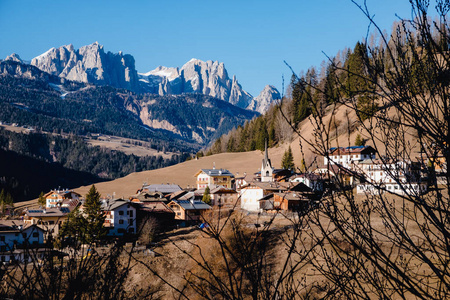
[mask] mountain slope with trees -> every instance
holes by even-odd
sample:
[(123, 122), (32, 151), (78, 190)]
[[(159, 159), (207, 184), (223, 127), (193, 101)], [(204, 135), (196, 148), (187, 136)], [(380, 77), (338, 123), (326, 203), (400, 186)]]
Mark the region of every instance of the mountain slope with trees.
[(2, 61), (0, 65), (0, 99), (1, 106), (0, 121), (35, 127), (50, 132), (62, 132), (83, 135), (90, 133), (100, 133), (144, 140), (150, 142), (160, 149), (164, 148), (168, 151), (192, 151), (197, 150), (244, 120), (253, 118), (257, 113), (244, 110), (218, 99), (200, 94), (187, 94), (176, 96), (161, 96), (150, 94), (136, 94), (126, 90), (105, 86), (95, 86), (65, 80), (45, 73), (32, 66), (12, 61)]

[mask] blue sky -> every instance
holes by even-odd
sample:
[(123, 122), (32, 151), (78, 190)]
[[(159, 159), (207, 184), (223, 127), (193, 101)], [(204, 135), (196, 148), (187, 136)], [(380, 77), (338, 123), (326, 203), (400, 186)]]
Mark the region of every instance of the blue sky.
[[(309, 1), (305, 0), (251, 1), (176, 0), (168, 1), (118, 1), (80, 0), (76, 1), (24, 0), (0, 0), (0, 59), (14, 52), (20, 55), (22, 59), (28, 60), (52, 48), (71, 43), (76, 48), (98, 41), (107, 51), (116, 52), (120, 51), (134, 55), (138, 72), (146, 72), (161, 65), (170, 67), (181, 66), (192, 58), (223, 61), (230, 76), (235, 75), (245, 90), (256, 96), (268, 84), (274, 85), (281, 91), (283, 74), (288, 84), (291, 73), (282, 61), (286, 61), (298, 72), (313, 66), (319, 67), (326, 58), (322, 52), (332, 56), (345, 47), (353, 48), (356, 42), (366, 36), (368, 21), (350, 0)], [(367, 0), (368, 6), (380, 26), (390, 32), (392, 23), (397, 19), (396, 14), (406, 18), (410, 17), (410, 9), (408, 0)]]

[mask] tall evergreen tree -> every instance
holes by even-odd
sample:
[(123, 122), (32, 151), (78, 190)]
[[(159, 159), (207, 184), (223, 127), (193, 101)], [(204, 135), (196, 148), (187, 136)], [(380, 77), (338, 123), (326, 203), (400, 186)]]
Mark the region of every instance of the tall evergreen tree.
[(211, 204), (211, 202), (210, 189), (208, 185), (205, 189), (202, 199), (202, 201), (209, 205)]
[(14, 205), (14, 201), (10, 193), (5, 191), (3, 188), (0, 193), (0, 209), (2, 214), (4, 214), (5, 211), (7, 206), (13, 207)]
[(353, 53), (350, 54), (347, 61), (348, 74), (347, 83), (347, 92), (349, 96), (353, 96), (361, 93), (367, 91), (368, 87), (366, 76), (366, 68), (367, 50), (364, 44), (357, 42), (354, 49)]
[(287, 151), (285, 151), (285, 152), (282, 159), (282, 168), (284, 169), (288, 169), (293, 171), (295, 168), (294, 160), (292, 152), (290, 145)]
[(38, 203), (40, 207), (46, 207), (46, 198), (44, 197), (44, 193), (42, 190), (41, 192), (38, 199)]
[(84, 236), (87, 242), (93, 242), (101, 238), (106, 235), (106, 231), (103, 225), (105, 220), (105, 216), (102, 211), (100, 198), (101, 196), (94, 185), (92, 185), (86, 197), (83, 207), (83, 215), (86, 222), (86, 227), (84, 232)]

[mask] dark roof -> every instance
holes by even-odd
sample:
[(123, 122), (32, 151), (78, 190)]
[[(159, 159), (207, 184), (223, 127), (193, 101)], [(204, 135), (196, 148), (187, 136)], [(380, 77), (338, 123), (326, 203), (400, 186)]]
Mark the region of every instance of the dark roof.
[(25, 210), (25, 214), (29, 216), (30, 217), (38, 218), (47, 217), (61, 217), (65, 216), (70, 213), (73, 209), (75, 207), (57, 207), (55, 208), (37, 209)]
[(246, 187), (251, 186), (255, 186), (265, 190), (269, 190), (276, 191), (283, 190), (283, 191), (288, 189), (289, 187), (289, 183), (273, 182), (261, 182), (255, 181), (257, 182), (253, 182), (246, 186)]
[(337, 152), (342, 155), (343, 154), (365, 153), (374, 153), (376, 152), (374, 148), (370, 146), (352, 146), (348, 147), (338, 147), (330, 148), (328, 152), (329, 152), (330, 155), (332, 155), (336, 152)]
[(234, 189), (228, 188), (222, 186), (218, 186), (216, 187), (212, 189), (211, 188), (210, 194), (214, 194), (229, 193), (237, 193)]
[(227, 176), (234, 177), (234, 176), (229, 170), (223, 169), (202, 169), (200, 170), (210, 176)]
[(211, 206), (200, 200), (196, 200), (192, 201), (188, 200), (173, 200), (173, 202), (181, 206), (183, 209), (188, 210), (198, 210), (211, 209)]
[(290, 179), (290, 180), (294, 180), (296, 178), (306, 178), (313, 181), (320, 180), (321, 180), (321, 177), (319, 175), (312, 173), (304, 173), (302, 174), (294, 174)]
[(152, 184), (143, 187), (143, 190), (147, 190), (149, 192), (160, 192), (164, 194), (168, 194), (176, 192), (182, 190), (180, 186), (175, 184)]
[(112, 200), (103, 200), (102, 203), (101, 209), (105, 211), (111, 211), (116, 209), (124, 205), (133, 203), (128, 200), (120, 199), (114, 199)]
[(310, 200), (308, 196), (301, 193), (292, 192), (289, 192), (285, 193), (278, 193), (276, 194), (285, 199), (289, 201), (308, 201)]
[(179, 198), (188, 193), (188, 191), (186, 190), (181, 190), (170, 194), (169, 196), (169, 200), (174, 200)]
[(154, 201), (152, 202), (142, 203), (138, 203), (136, 204), (139, 210), (142, 211), (150, 213), (175, 213), (162, 201)]
[(301, 182), (295, 185), (290, 189), (291, 191), (304, 192), (312, 192), (312, 189), (303, 183)]
[(26, 223), (20, 220), (0, 220), (0, 232), (4, 233), (13, 232), (19, 232), (27, 229), (31, 227), (35, 227), (38, 228), (43, 231), (42, 229), (34, 225)]
[(136, 199), (143, 202), (150, 201), (161, 201), (161, 199), (164, 199), (164, 194), (161, 192), (147, 192), (143, 191), (131, 197), (131, 199)]

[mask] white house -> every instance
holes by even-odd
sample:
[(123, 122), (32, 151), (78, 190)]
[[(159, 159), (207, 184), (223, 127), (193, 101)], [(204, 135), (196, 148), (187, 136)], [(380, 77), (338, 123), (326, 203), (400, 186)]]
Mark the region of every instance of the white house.
[(357, 185), (357, 194), (365, 194), (363, 193), (375, 194), (384, 191), (402, 195), (408, 194), (423, 193), (427, 191), (427, 185), (420, 180), (420, 169), (418, 165), (408, 161), (401, 161), (385, 163), (380, 160), (364, 160), (366, 161), (359, 162), (356, 167), (357, 171), (363, 174), (367, 182), (363, 183)]
[(29, 224), (19, 220), (2, 220), (0, 223), (0, 262), (9, 262), (12, 260), (23, 261), (25, 256), (20, 254), (24, 252), (19, 248), (26, 248), (29, 246), (36, 247), (44, 243), (44, 230), (35, 225)]
[(354, 164), (368, 159), (376, 159), (376, 153), (375, 149), (370, 146), (351, 146), (349, 147), (342, 147), (332, 148), (328, 150), (328, 155), (324, 156), (324, 165), (327, 166), (328, 164), (333, 165), (341, 165), (346, 168), (352, 170)]
[(62, 206), (64, 200), (75, 200), (79, 201), (81, 199), (81, 195), (71, 190), (65, 189), (62, 190), (52, 190), (46, 194), (44, 196), (46, 200), (46, 207), (49, 208), (58, 207)]
[(131, 234), (136, 234), (136, 208), (132, 205), (130, 201), (121, 199), (115, 199), (113, 200), (102, 200), (102, 209), (105, 214), (105, 219), (104, 226), (109, 230), (107, 235), (112, 236), (122, 236), (128, 233)]
[(318, 175), (313, 173), (307, 173), (303, 174), (297, 174), (293, 176), (289, 179), (290, 182), (299, 183), (303, 183), (314, 191), (320, 192), (323, 191), (324, 186), (322, 178)]
[(266, 196), (270, 194), (279, 193), (286, 191), (289, 187), (289, 183), (269, 182), (254, 182), (242, 188), (239, 192), (240, 200), (242, 209), (252, 212), (259, 212), (261, 209), (260, 200)]
[(256, 185), (251, 185), (251, 184), (247, 186), (240, 189), (240, 195), (241, 209), (243, 209), (249, 211), (256, 212), (260, 211), (260, 205), (258, 200), (259, 200), (264, 197), (264, 190), (263, 188)]

